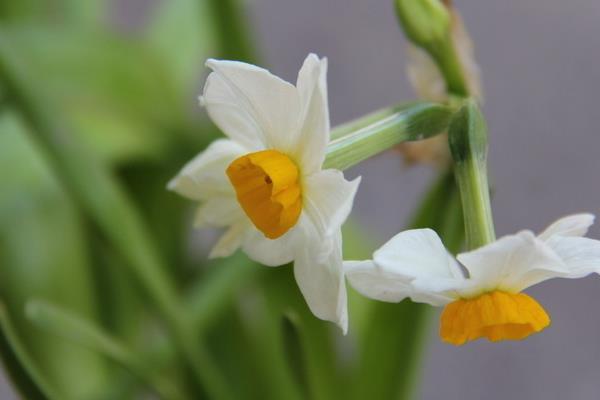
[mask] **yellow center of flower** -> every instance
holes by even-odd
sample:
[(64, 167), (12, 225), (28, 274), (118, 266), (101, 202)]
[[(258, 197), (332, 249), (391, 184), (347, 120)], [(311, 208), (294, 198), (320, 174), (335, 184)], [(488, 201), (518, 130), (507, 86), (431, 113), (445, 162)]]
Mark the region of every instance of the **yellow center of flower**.
[(484, 337), (491, 341), (512, 340), (522, 339), (547, 327), (550, 323), (550, 318), (541, 305), (531, 297), (523, 293), (514, 294), (496, 290), (491, 292), (485, 293), (475, 298), (457, 300), (447, 305), (442, 312), (441, 318), (440, 335), (443, 341), (456, 345), (461, 345), (468, 341), (474, 340)]
[(295, 163), (287, 156), (275, 150), (264, 150), (243, 156), (233, 161), (226, 170), (228, 177), (236, 192), (237, 198), (243, 210), (257, 228), (269, 239), (275, 239), (283, 235), (296, 224), (302, 209), (302, 200), (298, 169)]

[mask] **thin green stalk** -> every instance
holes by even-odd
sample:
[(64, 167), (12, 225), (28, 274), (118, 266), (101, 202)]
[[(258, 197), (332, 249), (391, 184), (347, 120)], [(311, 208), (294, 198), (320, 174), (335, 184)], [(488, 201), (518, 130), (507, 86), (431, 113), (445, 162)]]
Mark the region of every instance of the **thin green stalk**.
[(46, 302), (33, 299), (26, 304), (26, 316), (37, 326), (46, 331), (77, 342), (86, 347), (99, 353), (120, 364), (156, 391), (162, 398), (176, 400), (185, 398), (176, 387), (160, 377), (156, 372), (151, 369), (151, 365), (139, 357), (116, 339), (93, 324), (61, 308)]
[[(370, 115), (362, 119), (343, 126), (333, 131), (336, 139), (329, 143), (324, 168), (332, 168), (343, 170), (396, 145), (403, 142), (424, 139), (445, 132), (452, 115), (452, 108), (434, 103), (422, 102), (415, 102), (399, 106)], [(340, 132), (346, 133), (342, 137)]]
[(195, 376), (215, 398), (230, 398), (226, 383), (200, 347), (195, 336), (190, 332), (174, 286), (165, 272), (166, 268), (161, 262), (146, 228), (136, 210), (122, 188), (92, 151), (78, 142), (76, 136), (70, 133), (66, 127), (60, 123), (51, 110), (51, 102), (44, 99), (42, 91), (32, 83), (30, 77), (25, 78), (26, 67), (16, 55), (4, 36), (0, 32), (0, 81), (6, 90), (12, 105), (19, 110), (24, 119), (30, 126), (35, 139), (47, 153), (67, 189), (100, 228), (115, 248), (122, 253), (132, 271), (136, 275), (152, 298), (169, 327), (182, 355), (187, 361)]
[(487, 129), (485, 121), (475, 101), (468, 101), (455, 115), (452, 120), (449, 131), (449, 143), (454, 165), (455, 176), (460, 191), (464, 214), (467, 245), (468, 249), (478, 248), (495, 240), (495, 235), (490, 201), (487, 171)]
[(434, 59), (443, 75), (447, 86), (446, 89), (449, 94), (461, 97), (467, 97), (469, 93), (467, 80), (464, 74), (464, 70), (461, 63), (455, 47), (450, 36), (445, 39), (438, 46), (431, 50), (430, 54)]
[(454, 25), (458, 22), (449, 6), (438, 0), (394, 0), (397, 15), (401, 26), (408, 39), (414, 44), (427, 52), (435, 61), (445, 80), (447, 94), (466, 98), (469, 94), (468, 81), (455, 46), (453, 33)]

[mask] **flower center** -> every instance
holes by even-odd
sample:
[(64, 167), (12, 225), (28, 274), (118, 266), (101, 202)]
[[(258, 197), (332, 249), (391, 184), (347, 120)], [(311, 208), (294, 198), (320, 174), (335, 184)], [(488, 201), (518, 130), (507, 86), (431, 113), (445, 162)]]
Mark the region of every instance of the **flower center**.
[(242, 156), (231, 163), (226, 172), (236, 192), (237, 198), (243, 210), (257, 228), (269, 239), (275, 239), (283, 235), (296, 224), (302, 209), (302, 200), (298, 169), (295, 163), (287, 156), (275, 150), (265, 150)]
[(440, 335), (443, 341), (456, 345), (461, 345), (468, 341), (484, 337), (491, 341), (510, 340), (518, 340), (545, 329), (550, 323), (550, 318), (540, 304), (531, 297), (523, 293), (514, 294), (496, 290), (471, 299), (459, 299), (447, 305), (442, 312), (441, 319)]

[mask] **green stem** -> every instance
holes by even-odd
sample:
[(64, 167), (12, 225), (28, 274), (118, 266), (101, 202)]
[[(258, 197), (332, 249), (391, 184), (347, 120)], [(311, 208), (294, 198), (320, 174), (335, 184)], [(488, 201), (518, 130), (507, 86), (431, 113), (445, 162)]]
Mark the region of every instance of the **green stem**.
[(333, 132), (332, 137), (336, 138), (329, 143), (323, 168), (332, 168), (343, 170), (351, 167), (368, 158), (403, 142), (424, 139), (445, 132), (453, 112), (452, 108), (434, 103), (422, 102), (414, 102), (378, 112), (337, 128)]
[(474, 249), (487, 244), (495, 240), (494, 227), (491, 208), (487, 172), (487, 129), (485, 121), (475, 101), (468, 101), (455, 115), (452, 120), (449, 131), (449, 143), (454, 165), (455, 175), (461, 195), (464, 214), (467, 248)]
[(100, 228), (106, 236), (123, 255), (132, 271), (139, 279), (154, 301), (169, 327), (182, 355), (187, 361), (195, 376), (215, 398), (230, 398), (226, 383), (197, 343), (197, 338), (190, 333), (174, 286), (165, 272), (166, 268), (161, 262), (146, 228), (136, 210), (122, 188), (97, 158), (93, 152), (78, 142), (76, 137), (55, 117), (56, 113), (51, 112), (51, 102), (43, 98), (43, 94), (38, 85), (33, 84), (30, 76), (24, 77), (25, 66), (0, 32), (0, 81), (11, 101), (31, 127), (31, 131), (47, 153), (67, 189)]
[(469, 94), (469, 92), (467, 80), (464, 74), (464, 70), (450, 35), (434, 48), (430, 49), (430, 54), (435, 61), (443, 76), (446, 83), (446, 89), (448, 94), (466, 98)]

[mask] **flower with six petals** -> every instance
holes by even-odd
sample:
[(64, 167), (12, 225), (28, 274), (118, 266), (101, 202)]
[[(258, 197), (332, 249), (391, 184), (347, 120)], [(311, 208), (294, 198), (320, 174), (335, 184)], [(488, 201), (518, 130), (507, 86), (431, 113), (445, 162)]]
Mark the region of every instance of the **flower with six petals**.
[(559, 219), (536, 237), (530, 230), (503, 237), (489, 244), (469, 252), (458, 254), (457, 260), (448, 253), (437, 234), (429, 229), (418, 229), (401, 232), (374, 253), (373, 260), (344, 262), (349, 281), (359, 292), (368, 297), (386, 302), (398, 302), (408, 297), (414, 301), (445, 307), (441, 316), (440, 336), (444, 341), (457, 345), (483, 337), (493, 341), (521, 339), (542, 330), (550, 324), (550, 318), (540, 304), (522, 290), (551, 278), (580, 278), (594, 272), (600, 272), (600, 241), (583, 237), (595, 218), (589, 214), (578, 214)]
[(240, 247), (254, 260), (269, 266), (277, 266), (294, 261), (294, 273), (300, 289), (313, 313), (320, 318), (336, 322), (345, 332), (347, 328), (346, 292), (342, 268), (341, 226), (349, 214), (360, 179), (351, 182), (344, 179), (341, 171), (322, 168), (330, 135), (330, 128), (326, 81), (327, 61), (311, 53), (304, 62), (295, 86), (256, 66), (240, 62), (210, 59), (206, 64), (213, 71), (208, 77), (200, 100), (212, 120), (228, 138), (216, 141), (187, 164), (168, 186), (172, 190), (201, 204), (197, 212), (195, 222), (197, 226), (210, 226), (227, 228), (210, 253), (210, 257), (227, 257)]

